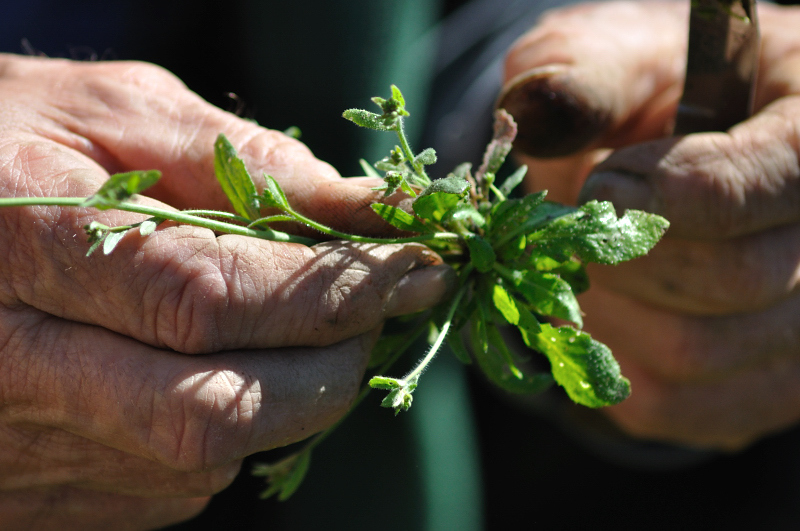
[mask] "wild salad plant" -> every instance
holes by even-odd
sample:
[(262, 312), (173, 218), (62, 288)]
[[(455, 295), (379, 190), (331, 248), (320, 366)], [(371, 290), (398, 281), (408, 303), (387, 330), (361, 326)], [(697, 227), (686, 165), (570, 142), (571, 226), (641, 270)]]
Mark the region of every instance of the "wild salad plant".
[[(113, 227), (94, 222), (84, 227), (91, 243), (87, 256), (100, 248), (107, 256), (130, 230), (147, 237), (165, 220), (201, 226), (218, 232), (313, 245), (315, 240), (271, 229), (272, 222), (300, 222), (330, 237), (358, 242), (379, 243), (421, 242), (440, 254), (457, 274), (457, 287), (448, 301), (412, 317), (402, 334), (384, 334), (374, 349), (370, 365), (373, 374), (357, 398), (354, 408), (373, 388), (388, 391), (380, 404), (398, 413), (409, 409), (421, 376), (445, 342), (460, 361), (469, 364), (474, 362), (488, 379), (509, 393), (538, 393), (557, 382), (576, 403), (595, 408), (619, 403), (629, 395), (630, 387), (608, 347), (581, 331), (582, 316), (576, 296), (588, 288), (585, 263), (615, 264), (644, 255), (656, 244), (668, 227), (667, 220), (655, 215), (629, 209), (619, 218), (610, 202), (591, 201), (577, 208), (546, 201), (546, 191), (511, 199), (512, 190), (522, 182), (527, 170), (524, 165), (499, 184), (495, 177), (511, 148), (517, 129), (512, 117), (502, 110), (497, 110), (493, 136), (479, 168), (474, 171), (469, 163), (461, 164), (443, 179), (430, 180), (425, 169), (437, 161), (433, 148), (413, 153), (402, 125), (408, 114), (401, 91), (392, 85), (390, 99), (373, 98), (381, 113), (351, 108), (343, 116), (363, 128), (396, 133), (399, 145), (374, 165), (360, 161), (366, 175), (383, 178), (384, 198), (402, 192), (412, 199), (410, 211), (379, 202), (371, 205), (376, 215), (394, 227), (412, 235), (392, 238), (373, 238), (343, 233), (321, 224), (294, 210), (277, 181), (265, 173), (263, 192), (259, 192), (231, 143), (221, 133), (215, 143), (215, 174), (236, 213), (204, 210), (170, 211), (141, 205), (133, 198), (160, 179), (160, 171), (136, 171), (113, 175), (95, 194), (87, 198), (1, 198), (0, 206), (53, 205), (125, 210), (150, 216), (137, 224)], [(308, 468), (311, 452), (336, 426), (309, 439), (298, 451), (276, 463), (257, 465), (252, 473), (267, 477), (268, 487), (261, 497), (287, 498), (298, 488)], [(410, 372), (401, 377), (387, 376), (393, 365), (425, 333), (431, 348)], [(514, 326), (530, 351), (522, 353), (508, 345), (502, 330)], [(539, 352), (549, 360), (550, 372), (532, 370), (527, 358)], [(554, 326), (549, 317), (572, 325)], [(262, 217), (261, 209), (269, 209), (272, 214)]]

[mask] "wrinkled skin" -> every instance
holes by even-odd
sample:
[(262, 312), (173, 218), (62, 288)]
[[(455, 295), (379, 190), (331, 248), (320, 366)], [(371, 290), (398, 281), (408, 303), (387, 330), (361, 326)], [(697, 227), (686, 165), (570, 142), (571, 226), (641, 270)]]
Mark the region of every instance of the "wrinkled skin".
[[(0, 490), (0, 528), (5, 530), (66, 529), (153, 529), (194, 516), (235, 477), (245, 456), (302, 439), (334, 423), (349, 407), (359, 387), (370, 349), (384, 318), (434, 305), (447, 291), (449, 274), (438, 257), (420, 245), (386, 246), (326, 243), (310, 248), (233, 236), (216, 237), (210, 230), (165, 224), (149, 237), (127, 234), (113, 254), (85, 256), (88, 246), (82, 227), (93, 219), (112, 226), (140, 221), (140, 215), (89, 209), (39, 207), (0, 209)], [(161, 207), (226, 209), (227, 203), (213, 176), (213, 141), (223, 131), (240, 152), (254, 176), (266, 172), (279, 179), (296, 208), (343, 230), (375, 232), (376, 218), (367, 207), (376, 195), (365, 182), (343, 181), (330, 166), (319, 161), (299, 142), (216, 109), (196, 96), (171, 74), (151, 65), (132, 63), (84, 63), (0, 55), (0, 196), (87, 196), (116, 171), (159, 168), (165, 175), (144, 201)]]
[[(550, 13), (514, 46), (507, 59), (506, 82), (533, 69), (540, 74), (540, 93), (564, 103), (581, 130), (551, 135), (534, 156), (521, 156), (530, 167), (527, 190), (550, 189), (550, 199), (571, 203), (596, 199), (613, 201), (619, 211), (635, 207), (665, 216), (672, 224), (665, 237), (648, 256), (616, 267), (590, 267), (592, 288), (579, 299), (586, 314), (585, 329), (610, 346), (632, 384), (632, 396), (623, 403), (602, 411), (631, 436), (705, 448), (735, 450), (796, 423), (800, 418), (800, 89), (800, 8), (761, 4), (759, 14), (763, 39), (754, 116), (727, 131), (668, 137), (682, 88), (689, 3), (619, 2), (587, 5)], [(534, 104), (518, 119), (541, 120), (541, 131), (559, 131)]]

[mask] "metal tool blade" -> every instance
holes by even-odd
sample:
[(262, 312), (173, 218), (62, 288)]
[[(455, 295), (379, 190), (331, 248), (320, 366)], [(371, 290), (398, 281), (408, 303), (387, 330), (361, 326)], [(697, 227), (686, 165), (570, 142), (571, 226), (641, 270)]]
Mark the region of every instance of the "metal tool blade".
[(674, 132), (678, 135), (704, 131), (724, 131), (752, 114), (753, 94), (758, 66), (760, 38), (756, 8), (756, 0), (691, 0), (687, 64), (684, 91), (678, 110)]

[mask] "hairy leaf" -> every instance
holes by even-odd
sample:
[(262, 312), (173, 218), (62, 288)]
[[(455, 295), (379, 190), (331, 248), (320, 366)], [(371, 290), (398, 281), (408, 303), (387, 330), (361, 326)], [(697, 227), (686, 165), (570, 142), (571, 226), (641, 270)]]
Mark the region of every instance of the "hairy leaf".
[(540, 333), (530, 338), (528, 345), (546, 355), (550, 362), (554, 379), (564, 388), (571, 399), (577, 403), (594, 408), (616, 404), (628, 397), (630, 393), (630, 382), (621, 375), (619, 366), (607, 346), (593, 339), (587, 334), (566, 326), (555, 328), (548, 324), (542, 324)]
[(605, 264), (615, 264), (636, 258), (645, 254), (657, 243), (669, 226), (668, 221), (659, 216), (635, 210), (629, 210), (619, 219), (612, 204), (608, 202), (590, 201), (571, 214), (560, 217), (529, 237), (529, 243), (535, 243), (541, 252), (545, 252), (557, 260), (565, 260), (574, 254), (584, 261)]
[(373, 203), (371, 207), (379, 216), (393, 226), (401, 230), (415, 232), (424, 233), (433, 232), (433, 229), (428, 227), (418, 219), (401, 209), (393, 206), (380, 203)]
[(496, 255), (490, 244), (483, 238), (476, 234), (470, 233), (465, 236), (464, 239), (469, 250), (470, 258), (471, 262), (480, 273), (485, 273), (491, 270), (496, 260)]
[(252, 221), (259, 217), (255, 186), (242, 160), (238, 157), (235, 149), (224, 134), (220, 134), (215, 143), (215, 156), (214, 160), (215, 174), (221, 187), (237, 213), (247, 219)]
[(82, 207), (94, 207), (100, 210), (107, 210), (115, 207), (135, 194), (140, 193), (157, 182), (161, 176), (161, 172), (154, 170), (148, 171), (135, 171), (113, 174), (109, 178), (101, 187), (98, 191), (81, 204)]
[(381, 131), (388, 131), (393, 130), (393, 127), (386, 124), (381, 115), (360, 109), (348, 109), (343, 113), (343, 117), (361, 127)]

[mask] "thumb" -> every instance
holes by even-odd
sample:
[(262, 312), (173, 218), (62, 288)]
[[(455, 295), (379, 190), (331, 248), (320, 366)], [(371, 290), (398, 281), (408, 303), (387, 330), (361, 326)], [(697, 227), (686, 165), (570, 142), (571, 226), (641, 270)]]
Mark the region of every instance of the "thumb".
[(582, 5), (548, 14), (513, 46), (506, 60), (505, 83), (498, 105), (506, 109), (518, 122), (519, 130), (516, 147), (529, 155), (540, 157), (563, 157), (581, 151), (599, 147), (612, 147), (661, 136), (670, 126), (681, 90), (686, 41), (686, 7), (681, 3), (647, 2), (614, 2)]

